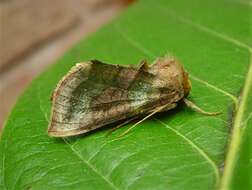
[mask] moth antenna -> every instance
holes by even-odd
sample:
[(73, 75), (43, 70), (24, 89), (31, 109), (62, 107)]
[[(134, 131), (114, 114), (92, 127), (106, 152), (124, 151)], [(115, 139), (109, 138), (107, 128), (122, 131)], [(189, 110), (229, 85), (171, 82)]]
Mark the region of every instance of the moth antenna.
[(159, 112), (165, 108), (166, 107), (168, 106), (166, 105), (162, 105), (164, 106), (161, 106), (156, 109), (148, 115), (146, 116), (142, 119), (133, 125), (124, 132), (117, 137), (119, 138), (127, 134), (128, 133), (139, 124), (146, 120), (147, 119), (158, 112)]
[(131, 118), (120, 124), (116, 126), (109, 130), (105, 136), (107, 137), (116, 130), (124, 126), (129, 123), (135, 119), (136, 119), (136, 117), (132, 117), (134, 118)]
[(221, 112), (208, 112), (203, 110), (195, 104), (189, 100), (185, 98), (183, 100), (186, 105), (193, 110), (199, 113), (206, 115), (212, 116), (221, 114)]

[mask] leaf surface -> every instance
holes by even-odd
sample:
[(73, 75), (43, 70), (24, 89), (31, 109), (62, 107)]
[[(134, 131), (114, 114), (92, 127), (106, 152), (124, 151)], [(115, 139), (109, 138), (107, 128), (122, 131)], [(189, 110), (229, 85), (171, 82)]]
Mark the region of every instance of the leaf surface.
[[(163, 0), (153, 1), (142, 0), (136, 3), (122, 14), (119, 18), (109, 24), (93, 35), (79, 43), (63, 56), (57, 63), (35, 80), (20, 98), (8, 119), (0, 142), (0, 184), (2, 189), (130, 189), (209, 189), (235, 187), (251, 184), (245, 168), (251, 167), (251, 132), (252, 120), (251, 113), (252, 109), (251, 80), (251, 48), (252, 44), (250, 26), (251, 22), (249, 15), (251, 8), (248, 1), (207, 1), (195, 0), (181, 1), (173, 0), (167, 1)], [(220, 111), (224, 114), (213, 117), (201, 115), (181, 105), (175, 110), (158, 114), (142, 123), (129, 134), (119, 139), (116, 137), (131, 125), (125, 126), (106, 138), (107, 128), (95, 131), (85, 135), (69, 138), (49, 138), (46, 132), (50, 115), (51, 104), (49, 98), (56, 84), (75, 63), (95, 58), (113, 64), (137, 64), (140, 60), (145, 58), (152, 62), (156, 57), (169, 53), (173, 55), (182, 62), (189, 73), (192, 84), (192, 91), (188, 97), (201, 107), (209, 111)], [(225, 179), (221, 177), (226, 152), (230, 152), (227, 141), (237, 119), (237, 125), (239, 145), (237, 149), (239, 156), (231, 157), (231, 163), (224, 168)], [(247, 92), (243, 93), (246, 85)], [(235, 142), (230, 138), (229, 142)]]

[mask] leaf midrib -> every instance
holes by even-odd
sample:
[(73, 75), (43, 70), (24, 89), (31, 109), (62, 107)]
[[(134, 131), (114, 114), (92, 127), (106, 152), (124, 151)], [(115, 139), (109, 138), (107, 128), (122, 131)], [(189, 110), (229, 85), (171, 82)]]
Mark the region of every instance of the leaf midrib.
[[(232, 174), (237, 160), (237, 156), (239, 151), (239, 145), (241, 144), (242, 136), (243, 136), (242, 131), (243, 116), (244, 116), (246, 104), (248, 97), (249, 91), (252, 85), (252, 52), (250, 48), (250, 63), (249, 70), (246, 77), (243, 90), (239, 99), (240, 101), (235, 115), (233, 120), (234, 122), (232, 130), (231, 139), (225, 162), (225, 167), (220, 185), (220, 190), (226, 190), (230, 188), (230, 186), (232, 178)], [(246, 127), (245, 125), (244, 128)]]

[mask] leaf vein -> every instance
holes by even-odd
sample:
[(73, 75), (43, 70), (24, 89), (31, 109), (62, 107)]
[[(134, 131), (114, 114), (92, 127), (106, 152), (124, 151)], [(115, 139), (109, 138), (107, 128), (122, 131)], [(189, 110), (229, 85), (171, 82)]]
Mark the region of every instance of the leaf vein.
[(237, 107), (238, 100), (237, 99), (235, 96), (227, 92), (226, 91), (219, 88), (213, 85), (208, 82), (201, 79), (195, 76), (190, 73), (190, 78), (191, 78), (196, 81), (205, 85), (208, 87), (209, 87), (215, 90), (216, 91), (217, 91), (227, 96), (233, 100), (235, 104), (235, 107)]
[(74, 154), (85, 164), (91, 169), (98, 175), (106, 182), (114, 189), (118, 189), (111, 181), (104, 176), (91, 164), (85, 160), (77, 150), (73, 148), (65, 138), (63, 138), (64, 142), (68, 145)]
[[(123, 39), (130, 44), (139, 51), (143, 53), (149, 57), (153, 58), (158, 57), (150, 51), (144, 47), (139, 43), (135, 40), (134, 40), (127, 35), (126, 34), (126, 33), (121, 30), (118, 25), (115, 25), (114, 27), (117, 32), (123, 37)], [(204, 82), (205, 85), (206, 83), (208, 87), (210, 87), (218, 92), (220, 92), (225, 95), (233, 99), (236, 104), (236, 97), (235, 97), (229, 93), (224, 90), (221, 89), (205, 81), (194, 76), (195, 80), (196, 78), (198, 79), (202, 82), (200, 83)]]
[(158, 5), (161, 8), (159, 9), (168, 10), (164, 12), (173, 17), (179, 21), (184, 23), (197, 29), (211, 35), (224, 40), (225, 41), (229, 42), (235, 45), (249, 50), (250, 52), (252, 49), (252, 47), (251, 47), (245, 43), (235, 39), (227, 35), (216, 31), (212, 29), (202, 25), (198, 23), (195, 23), (191, 20), (187, 18), (177, 14), (176, 12), (171, 9), (170, 8)]
[(204, 150), (203, 150), (198, 146), (191, 140), (184, 135), (180, 133), (180, 132), (164, 123), (164, 122), (154, 117), (152, 118), (156, 120), (156, 121), (160, 123), (168, 129), (169, 129), (179, 136), (181, 137), (187, 142), (194, 148), (199, 152), (199, 154), (203, 156), (208, 162), (212, 167), (214, 171), (216, 178), (216, 183), (217, 185), (220, 179), (220, 174), (217, 166), (215, 162), (208, 156)]

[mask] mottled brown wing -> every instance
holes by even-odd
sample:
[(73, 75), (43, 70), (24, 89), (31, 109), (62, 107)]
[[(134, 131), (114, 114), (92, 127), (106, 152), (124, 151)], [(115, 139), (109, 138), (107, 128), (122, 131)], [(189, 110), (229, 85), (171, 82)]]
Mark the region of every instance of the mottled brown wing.
[(148, 113), (156, 107), (162, 105), (179, 100), (183, 95), (175, 84), (172, 83), (163, 85), (162, 80), (156, 76), (155, 70), (148, 69), (146, 63), (139, 68), (125, 67), (115, 65), (111, 65), (96, 61), (89, 62), (78, 64), (72, 68), (70, 72), (58, 83), (53, 95), (53, 103), (51, 120), (48, 131), (49, 135), (54, 136), (70, 136), (85, 133), (105, 125), (140, 114)]

